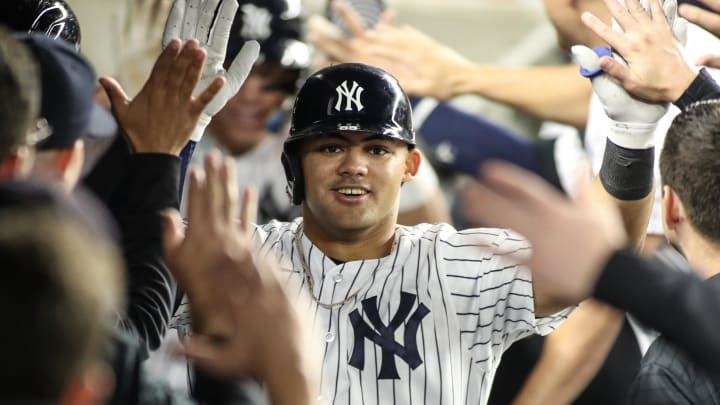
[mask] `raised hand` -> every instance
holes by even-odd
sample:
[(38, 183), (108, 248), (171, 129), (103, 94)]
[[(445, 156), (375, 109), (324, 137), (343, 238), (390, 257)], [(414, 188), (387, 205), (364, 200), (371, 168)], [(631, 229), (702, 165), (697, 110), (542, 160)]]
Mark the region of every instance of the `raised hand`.
[[(613, 29), (589, 13), (583, 13), (582, 18), (585, 24), (612, 47), (613, 55), (594, 58), (586, 47), (574, 46), (572, 50), (577, 62), (587, 70), (601, 68), (608, 76), (601, 75), (592, 80), (599, 96), (603, 102), (602, 87), (609, 88), (616, 87), (608, 83), (614, 81), (634, 97), (653, 102), (673, 102), (684, 92), (696, 75), (684, 58), (682, 49), (685, 39), (686, 21), (677, 16), (677, 0), (667, 0), (662, 4), (657, 0), (627, 0), (627, 7), (617, 0), (604, 0), (613, 17)], [(627, 101), (633, 104), (627, 97), (617, 96), (621, 92), (611, 91), (614, 95), (625, 99), (606, 104), (606, 111), (611, 118), (628, 122), (649, 122), (653, 115), (649, 108), (642, 113), (650, 116), (630, 117), (624, 116), (623, 111), (630, 112), (636, 110), (625, 105)], [(655, 108), (658, 113), (661, 109)]]
[(231, 26), (239, 4), (234, 0), (175, 0), (167, 20), (163, 36), (163, 47), (167, 46), (174, 37), (184, 40), (196, 39), (201, 47), (206, 50), (207, 55), (199, 85), (203, 86), (213, 82), (219, 78), (226, 82), (217, 96), (205, 107), (192, 136), (192, 140), (199, 141), (211, 119), (237, 92), (249, 74), (252, 67), (259, 54), (259, 44), (255, 41), (247, 41), (226, 71), (223, 65)]
[[(533, 285), (544, 292), (569, 304), (576, 303), (590, 295), (601, 269), (613, 251), (627, 244), (622, 221), (616, 207), (590, 184), (589, 176), (579, 177), (575, 200), (568, 199), (537, 175), (508, 163), (491, 162), (484, 165), (480, 177), (480, 183), (476, 183), (463, 196), (463, 206), (469, 218), (480, 223), (516, 230), (528, 239), (533, 247), (531, 255), (520, 258), (532, 269)], [(563, 260), (557, 260), (558, 254), (563, 254)]]
[[(680, 5), (678, 13), (684, 18), (700, 26), (718, 36), (720, 36), (720, 0), (698, 0), (711, 10), (705, 10), (699, 7), (689, 4)], [(702, 65), (711, 67), (720, 68), (720, 55), (707, 54), (701, 57), (695, 62), (698, 65)]]
[(222, 158), (218, 151), (213, 151), (206, 157), (204, 170), (195, 167), (191, 169), (187, 204), (188, 226), (184, 231), (178, 211), (171, 211), (165, 214), (164, 248), (167, 263), (178, 283), (190, 300), (194, 329), (200, 333), (217, 334), (229, 333), (231, 323), (226, 300), (217, 290), (229, 268), (242, 265), (254, 267), (252, 263), (253, 244), (251, 240), (257, 208), (256, 196), (252, 189), (245, 191), (244, 204), (240, 207), (234, 163), (230, 158)]
[[(170, 41), (158, 58), (146, 83), (134, 99), (129, 99), (120, 85), (116, 80), (106, 77), (100, 78), (100, 83), (108, 94), (114, 114), (130, 147), (134, 153), (166, 153), (178, 155), (190, 138), (203, 111), (223, 87), (223, 79), (213, 80), (196, 90), (202, 73), (206, 52), (200, 48), (198, 42), (193, 40), (188, 41), (183, 45), (178, 39)], [(193, 96), (194, 90), (198, 95)]]

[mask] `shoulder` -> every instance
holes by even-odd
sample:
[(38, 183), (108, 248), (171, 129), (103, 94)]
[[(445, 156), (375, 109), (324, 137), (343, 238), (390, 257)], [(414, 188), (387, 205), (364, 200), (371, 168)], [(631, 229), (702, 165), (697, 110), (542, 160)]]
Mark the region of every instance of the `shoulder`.
[(284, 238), (288, 238), (292, 239), (297, 231), (298, 227), (302, 222), (302, 218), (296, 218), (295, 220), (288, 222), (273, 220), (265, 224), (255, 226), (255, 231), (253, 236), (256, 242), (263, 244), (269, 241), (275, 241)]
[(630, 389), (628, 404), (641, 403), (718, 403), (718, 376), (711, 375), (695, 364), (682, 350), (665, 339), (661, 336), (653, 343), (642, 361), (640, 370)]

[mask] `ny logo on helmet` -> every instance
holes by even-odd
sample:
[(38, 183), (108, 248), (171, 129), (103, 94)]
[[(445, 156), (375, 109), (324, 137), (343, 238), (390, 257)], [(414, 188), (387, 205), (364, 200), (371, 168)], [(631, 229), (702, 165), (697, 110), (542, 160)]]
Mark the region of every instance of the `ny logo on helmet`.
[(362, 111), (364, 108), (360, 98), (364, 88), (359, 86), (357, 82), (353, 81), (349, 90), (347, 81), (343, 81), (340, 85), (336, 87), (336, 90), (338, 98), (334, 108), (338, 111), (340, 111), (343, 104), (343, 98), (345, 101), (345, 106), (344, 111), (353, 111), (353, 104), (356, 111)]
[(262, 40), (269, 38), (272, 35), (270, 27), (272, 16), (268, 10), (256, 6), (252, 4), (245, 4), (241, 7), (243, 14), (243, 23), (240, 35), (245, 38), (251, 39)]

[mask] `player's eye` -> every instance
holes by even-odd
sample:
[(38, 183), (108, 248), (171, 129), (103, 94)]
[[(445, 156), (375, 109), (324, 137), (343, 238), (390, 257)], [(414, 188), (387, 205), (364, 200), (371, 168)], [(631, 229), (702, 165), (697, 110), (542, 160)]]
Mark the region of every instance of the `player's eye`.
[(374, 145), (376, 146), (371, 146), (368, 150), (370, 154), (382, 156), (387, 154), (390, 153), (389, 149), (386, 147), (378, 145)]
[(337, 153), (341, 151), (341, 149), (339, 145), (331, 144), (329, 145), (323, 145), (319, 147), (319, 150), (324, 153)]

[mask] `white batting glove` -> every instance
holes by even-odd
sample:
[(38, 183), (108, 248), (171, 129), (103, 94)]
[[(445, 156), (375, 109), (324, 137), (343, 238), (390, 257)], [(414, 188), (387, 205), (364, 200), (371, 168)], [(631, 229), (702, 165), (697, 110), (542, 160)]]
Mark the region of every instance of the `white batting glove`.
[[(606, 74), (602, 73), (591, 78), (593, 90), (600, 100), (609, 119), (608, 138), (615, 144), (630, 149), (646, 149), (654, 146), (654, 131), (659, 120), (667, 112), (668, 104), (648, 103), (633, 97), (622, 88), (618, 81)], [(571, 48), (572, 55), (576, 62), (587, 72), (593, 72), (599, 70), (599, 62), (600, 56), (593, 50), (583, 45), (576, 45)], [(625, 60), (619, 55), (613, 52), (612, 57), (619, 62), (627, 66)]]
[[(207, 54), (201, 78), (196, 90), (198, 92), (208, 86), (218, 76), (225, 78), (225, 84), (217, 95), (204, 110), (190, 139), (198, 143), (212, 117), (236, 94), (249, 74), (259, 53), (259, 44), (255, 41), (247, 41), (236, 57), (227, 71), (223, 67), (231, 25), (239, 5), (236, 0), (175, 0), (167, 20), (163, 36), (163, 49), (174, 38), (180, 38), (183, 42), (192, 39), (197, 39), (201, 47), (206, 50)], [(219, 3), (217, 17), (212, 21)]]

